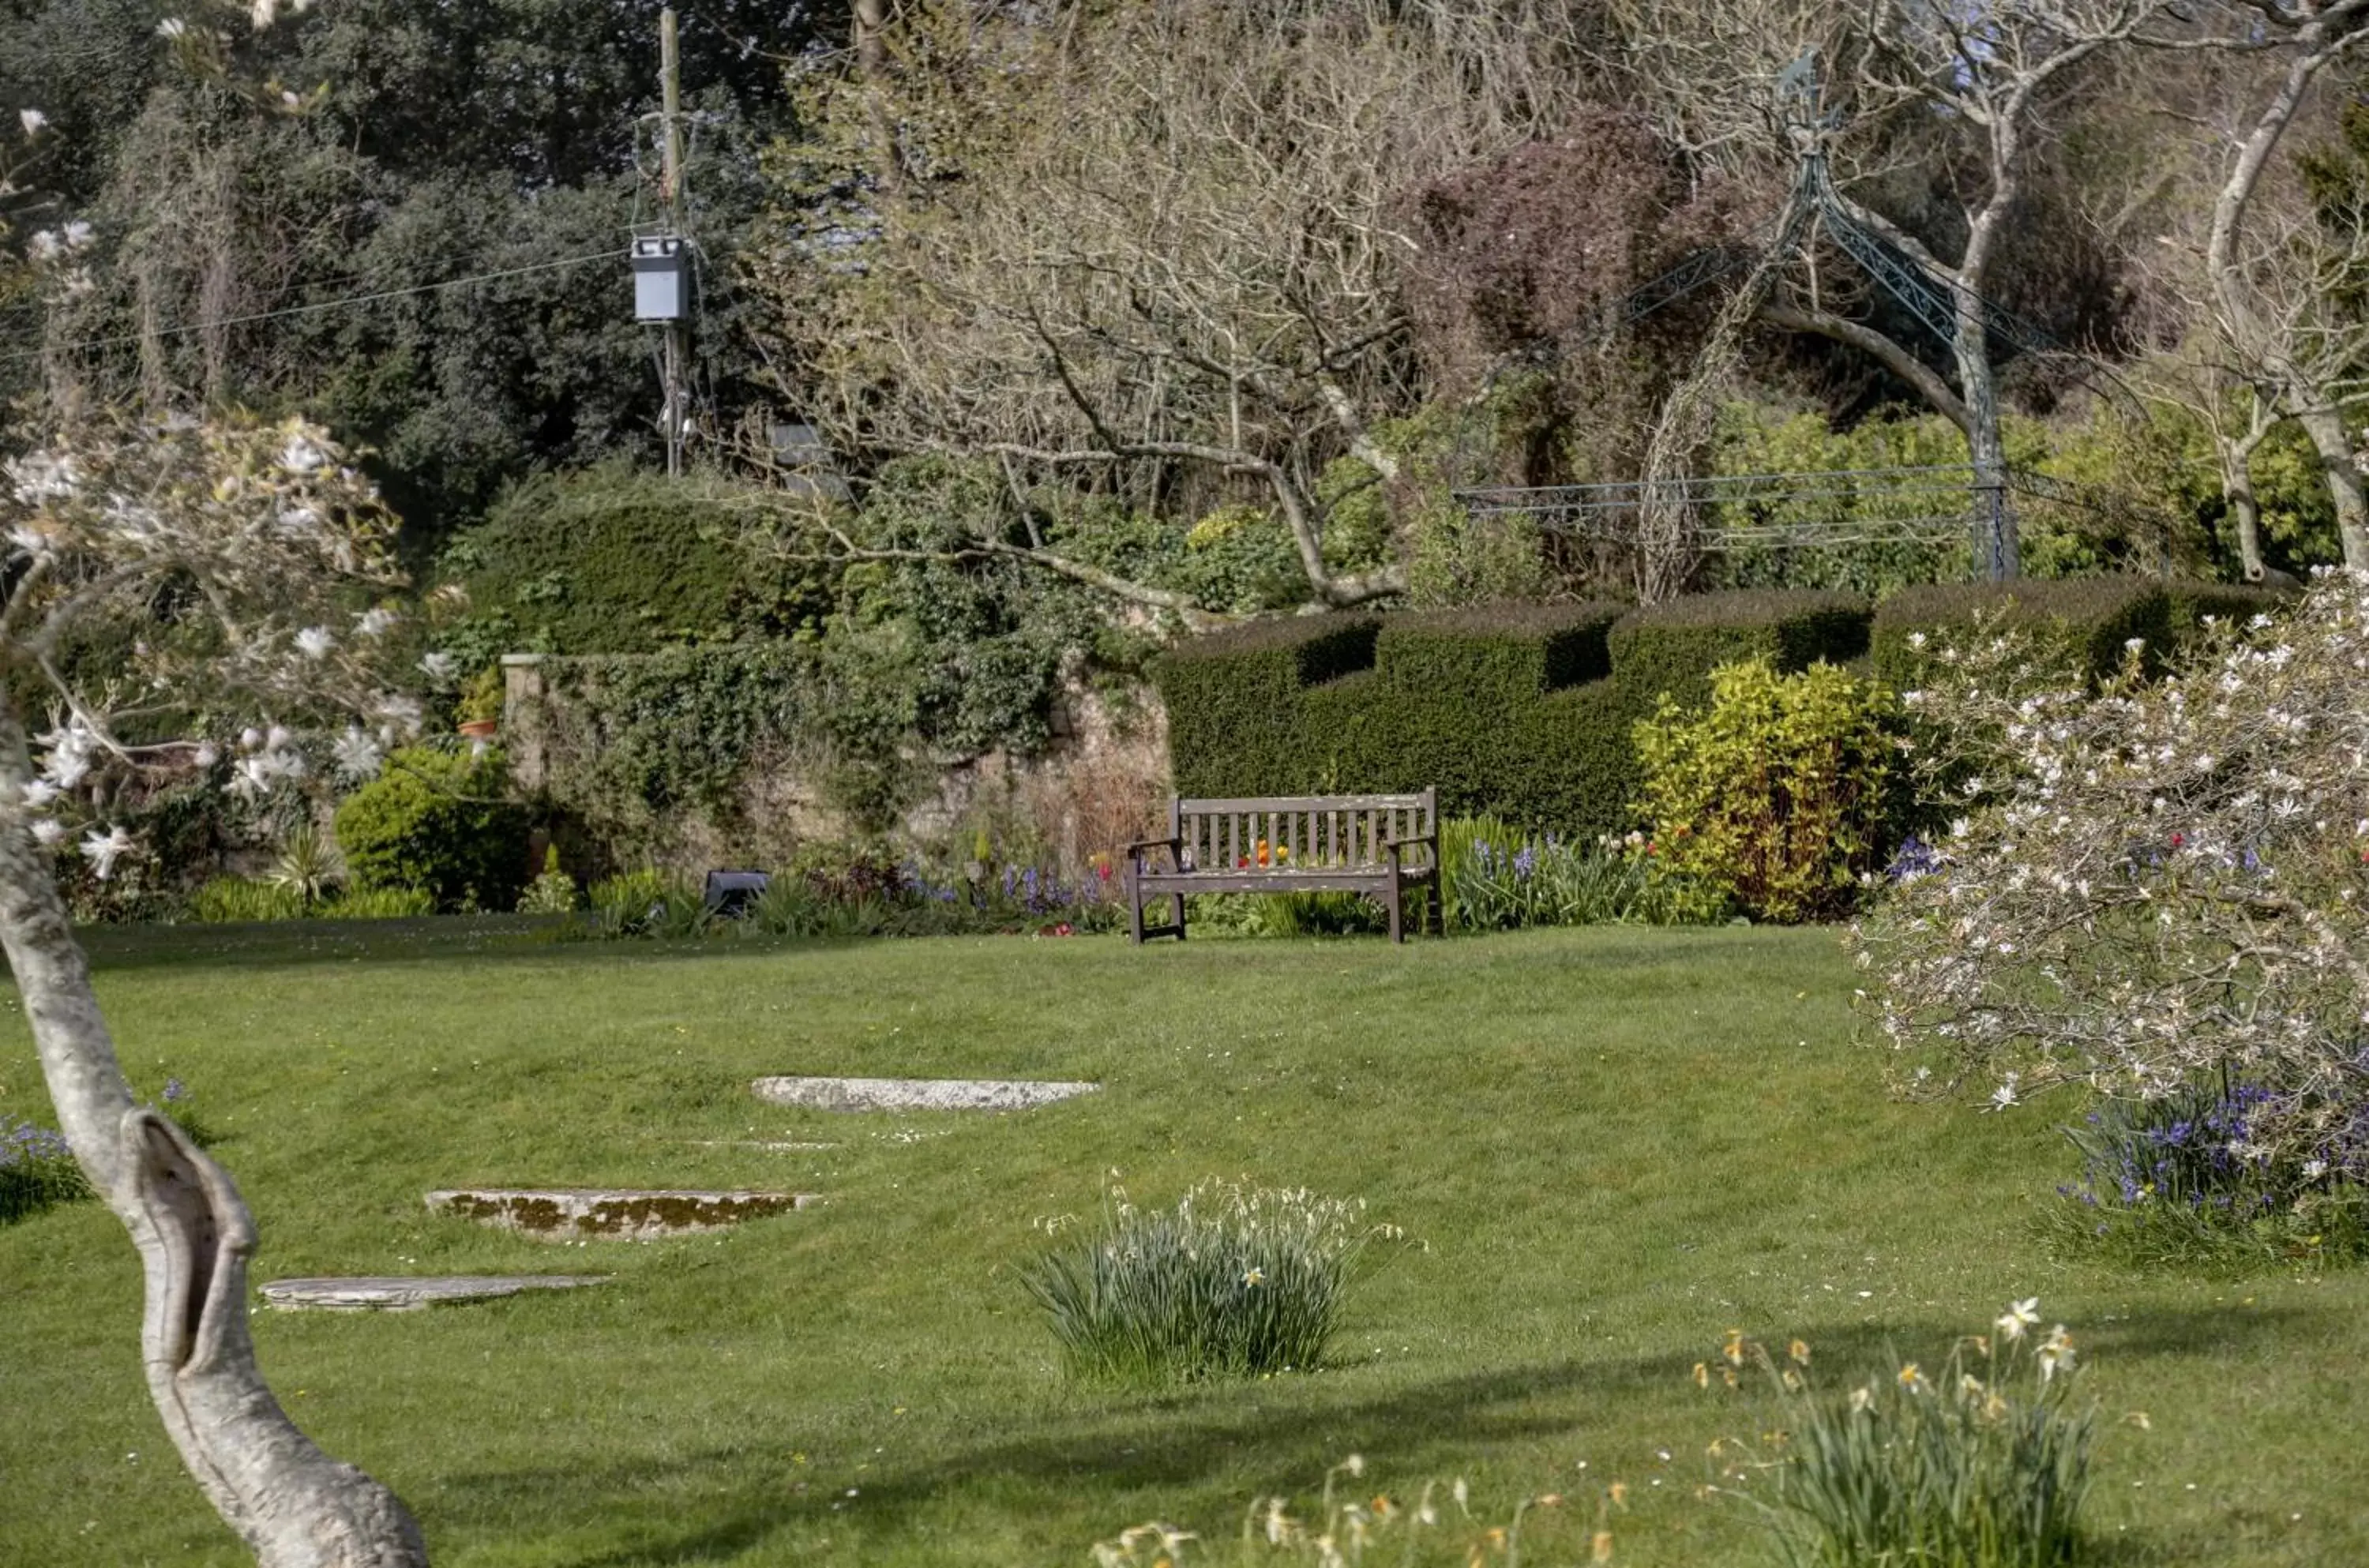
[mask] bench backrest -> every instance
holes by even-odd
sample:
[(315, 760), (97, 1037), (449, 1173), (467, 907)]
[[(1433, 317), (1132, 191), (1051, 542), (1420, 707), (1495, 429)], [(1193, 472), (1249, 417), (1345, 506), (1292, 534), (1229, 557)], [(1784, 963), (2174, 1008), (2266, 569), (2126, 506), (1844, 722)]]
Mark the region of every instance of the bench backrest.
[[(1187, 862), (1204, 870), (1374, 865), (1385, 862), (1387, 842), (1433, 838), (1436, 831), (1436, 789), (1418, 794), (1249, 798), (1177, 798), (1171, 805), (1170, 833), (1181, 842)], [(1427, 850), (1407, 855), (1409, 865), (1425, 864)]]

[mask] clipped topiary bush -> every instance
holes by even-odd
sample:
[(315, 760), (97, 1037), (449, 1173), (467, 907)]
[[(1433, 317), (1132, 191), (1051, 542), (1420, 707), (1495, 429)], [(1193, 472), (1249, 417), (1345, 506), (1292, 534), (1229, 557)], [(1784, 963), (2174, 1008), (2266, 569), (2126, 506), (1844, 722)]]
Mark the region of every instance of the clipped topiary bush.
[(2121, 666), (2130, 639), (2144, 641), (2151, 669), (2157, 669), (2175, 643), (2180, 625), (2167, 585), (2156, 578), (2115, 577), (2047, 581), (1938, 585), (1906, 589), (1886, 599), (1875, 613), (1870, 646), (1877, 675), (1896, 689), (1914, 689), (1928, 682), (1940, 646), (1971, 630), (1980, 618), (1994, 616), (2030, 634), (2032, 657), (2052, 666), (2054, 677), (2094, 683)]
[(1710, 671), (1721, 666), (1763, 658), (1780, 673), (1802, 670), (1819, 660), (1840, 665), (1867, 652), (1871, 608), (1859, 596), (1829, 591), (1762, 589), (1696, 595), (1634, 612), (1614, 626), (1608, 639), (1615, 675), (1646, 712), (1665, 693), (1687, 706), (1698, 705), (1708, 694)]
[(508, 910), (514, 906), (526, 881), (526, 842), (532, 818), (526, 807), (506, 798), (507, 773), (499, 751), (489, 750), (480, 757), (416, 746), (390, 755), (381, 774), (341, 801), (334, 818), (337, 839), (356, 889), (424, 890), (441, 912), (475, 909)]
[(1305, 689), (1371, 667), (1381, 622), (1374, 616), (1353, 614), (1288, 618), (1252, 624), (1199, 637), (1169, 652), (1155, 667), (1155, 678), (1167, 704), (1178, 792), (1189, 795), (1262, 795), (1320, 787), (1335, 738), (1310, 732), (1301, 695)]

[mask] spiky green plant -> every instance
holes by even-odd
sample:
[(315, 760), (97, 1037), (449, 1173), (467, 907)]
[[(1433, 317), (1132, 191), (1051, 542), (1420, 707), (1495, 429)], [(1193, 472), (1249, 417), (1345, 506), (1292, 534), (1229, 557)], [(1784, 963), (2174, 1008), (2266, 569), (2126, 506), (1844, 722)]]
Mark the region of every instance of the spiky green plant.
[[(1785, 1558), (1799, 1568), (2066, 1568), (2083, 1560), (2085, 1545), (2077, 1519), (2088, 1491), (2096, 1406), (2076, 1399), (2077, 1369), (2071, 1336), (2062, 1325), (2039, 1334), (2036, 1299), (2012, 1304), (1989, 1334), (1961, 1339), (1933, 1375), (1913, 1361), (1836, 1395), (1811, 1386), (1809, 1346), (1796, 1340), (1781, 1365), (1760, 1345), (1732, 1333), (1724, 1348), (1722, 1382), (1734, 1383), (1736, 1369), (1755, 1361), (1770, 1376), (1786, 1408), (1773, 1444), (1757, 1454), (1746, 1445), (1714, 1444), (1732, 1481), (1764, 1469), (1773, 1479), (1773, 1503), (1744, 1492), (1764, 1510)], [(1695, 1370), (1698, 1382), (1711, 1384), (1707, 1363)]]
[(1100, 1230), (1047, 1252), (1020, 1267), (1022, 1284), (1046, 1314), (1072, 1373), (1085, 1379), (1160, 1385), (1220, 1377), (1248, 1377), (1319, 1368), (1368, 1245), (1387, 1230), (1364, 1225), (1362, 1202), (1321, 1198), (1304, 1190), (1266, 1189), (1207, 1180), (1188, 1190), (1172, 1209), (1139, 1208), (1116, 1188), (1107, 1196)]

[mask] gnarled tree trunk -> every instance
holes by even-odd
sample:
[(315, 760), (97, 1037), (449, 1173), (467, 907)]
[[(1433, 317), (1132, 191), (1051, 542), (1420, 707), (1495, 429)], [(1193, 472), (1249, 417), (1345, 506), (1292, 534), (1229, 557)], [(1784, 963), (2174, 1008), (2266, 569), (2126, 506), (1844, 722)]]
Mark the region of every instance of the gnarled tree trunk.
[(127, 1228), (143, 1262), (146, 1289), (142, 1356), (152, 1396), (170, 1436), (208, 1498), (267, 1568), (424, 1568), (428, 1555), (417, 1525), (394, 1494), (360, 1471), (324, 1454), (286, 1415), (259, 1374), (247, 1326), (246, 1266), (257, 1239), (252, 1219), (230, 1176), (172, 1122), (132, 1101), (52, 873), (48, 852), (35, 841), (20, 800), (32, 775), (25, 731), (14, 711), (0, 703), (0, 933), (65, 1138), (94, 1188)]

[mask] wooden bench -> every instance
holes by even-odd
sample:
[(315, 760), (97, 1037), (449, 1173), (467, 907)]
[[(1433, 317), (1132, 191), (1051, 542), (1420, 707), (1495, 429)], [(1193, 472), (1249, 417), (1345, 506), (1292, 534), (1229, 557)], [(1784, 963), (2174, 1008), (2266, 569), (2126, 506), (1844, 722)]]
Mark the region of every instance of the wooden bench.
[[(1375, 897), (1387, 910), (1390, 938), (1404, 942), (1404, 896), (1410, 888), (1425, 889), (1426, 901), (1416, 912), (1441, 929), (1436, 789), (1419, 794), (1227, 799), (1173, 799), (1167, 837), (1129, 844), (1127, 876), (1134, 942), (1154, 935), (1185, 936), (1184, 897), (1190, 893), (1350, 891)], [(1145, 903), (1164, 895), (1172, 900), (1170, 923), (1148, 928), (1143, 921)]]

